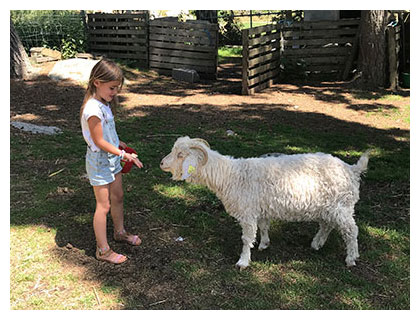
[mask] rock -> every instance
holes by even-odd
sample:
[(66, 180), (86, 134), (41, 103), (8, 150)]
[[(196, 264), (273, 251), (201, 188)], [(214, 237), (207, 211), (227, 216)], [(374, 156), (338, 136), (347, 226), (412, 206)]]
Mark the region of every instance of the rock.
[(176, 69), (172, 69), (172, 78), (176, 80), (185, 81), (190, 83), (194, 83), (198, 81), (200, 79), (198, 74), (196, 70), (180, 68), (174, 68)]
[(74, 58), (75, 59), (70, 59), (56, 62), (52, 69), (48, 75), (51, 79), (56, 80), (62, 80), (67, 79), (79, 81), (83, 81), (88, 82), (91, 71), (94, 66), (99, 60), (82, 59)]
[(59, 134), (63, 132), (60, 128), (52, 126), (42, 126), (36, 125), (29, 123), (21, 122), (13, 121), (15, 122), (11, 122), (11, 125), (18, 129), (36, 134), (38, 133), (52, 135)]

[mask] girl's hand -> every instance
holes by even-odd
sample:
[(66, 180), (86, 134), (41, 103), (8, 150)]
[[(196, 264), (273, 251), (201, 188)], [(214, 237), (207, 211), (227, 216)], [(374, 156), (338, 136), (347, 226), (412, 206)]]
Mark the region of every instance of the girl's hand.
[(124, 156), (124, 160), (131, 162), (135, 162), (134, 163), (138, 168), (142, 168), (143, 166), (142, 162), (139, 160), (136, 154), (125, 153)]
[(119, 142), (119, 147), (123, 149), (127, 148), (127, 146), (124, 142), (120, 141)]

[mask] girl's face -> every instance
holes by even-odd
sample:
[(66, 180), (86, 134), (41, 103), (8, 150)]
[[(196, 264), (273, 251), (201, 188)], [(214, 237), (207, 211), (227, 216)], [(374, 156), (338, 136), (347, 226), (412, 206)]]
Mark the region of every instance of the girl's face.
[(121, 83), (120, 81), (100, 82), (101, 81), (95, 79), (94, 84), (96, 88), (96, 95), (95, 93), (96, 98), (102, 100), (102, 102), (111, 102), (117, 94), (119, 92)]

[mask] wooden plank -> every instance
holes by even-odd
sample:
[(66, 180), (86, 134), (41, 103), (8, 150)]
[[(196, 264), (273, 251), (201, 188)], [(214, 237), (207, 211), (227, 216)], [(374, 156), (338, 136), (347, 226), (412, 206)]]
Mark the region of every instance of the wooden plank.
[(268, 43), (274, 41), (279, 41), (280, 39), (280, 31), (273, 33), (256, 38), (249, 39), (248, 44), (249, 48), (250, 47), (257, 45), (263, 45), (266, 43)]
[(168, 56), (164, 56), (152, 55), (152, 53), (149, 57), (150, 61), (162, 62), (169, 63), (174, 63), (188, 65), (193, 65), (206, 66), (210, 67), (214, 66), (214, 61), (212, 60), (200, 60), (192, 58), (174, 57)]
[(181, 22), (163, 21), (159, 19), (154, 19), (156, 20), (150, 20), (150, 26), (171, 27), (176, 27), (182, 29), (189, 29), (198, 30), (202, 29), (209, 30), (218, 31), (218, 24), (213, 24), (206, 22), (208, 21), (201, 22), (203, 21), (197, 22)]
[(267, 64), (259, 66), (255, 68), (251, 69), (248, 70), (248, 77), (250, 78), (257, 75), (279, 67), (280, 64), (278, 60), (277, 61), (273, 61)]
[(341, 44), (352, 43), (353, 37), (351, 38), (336, 38), (314, 39), (302, 39), (284, 40), (284, 43), (283, 41), (285, 47), (294, 46), (303, 46), (303, 45), (307, 46), (311, 45), (316, 46), (327, 46), (331, 44), (336, 44), (334, 43)]
[(215, 47), (207, 46), (188, 45), (176, 43), (161, 42), (153, 41), (149, 41), (149, 46), (152, 47), (183, 50), (187, 51), (208, 52), (215, 52), (216, 48)]
[(284, 30), (295, 29), (315, 29), (326, 28), (324, 29), (330, 28), (334, 29), (338, 27), (351, 26), (358, 26), (360, 23), (360, 19), (340, 19), (342, 20), (334, 21), (313, 21), (309, 22), (307, 21), (293, 22), (292, 25), (288, 26), (284, 26)]
[(274, 81), (275, 80), (271, 79), (266, 82), (261, 83), (254, 87), (248, 89), (249, 94), (253, 94), (259, 92), (264, 89), (271, 87), (273, 85)]
[(388, 44), (388, 54), (389, 74), (390, 88), (393, 92), (397, 89), (398, 81), (398, 70), (396, 48), (396, 33), (395, 28), (390, 27), (392, 28), (388, 28), (387, 32)]
[(287, 48), (281, 55), (287, 57), (290, 56), (298, 57), (303, 56), (324, 55), (348, 55), (353, 47), (347, 46), (345, 47), (336, 47), (314, 48)]
[(216, 39), (217, 38), (208, 39), (206, 35), (206, 37), (201, 37), (197, 38), (182, 36), (176, 36), (162, 35), (150, 34), (150, 35), (149, 39), (153, 41), (157, 41), (175, 43), (179, 43), (183, 44), (185, 43), (189, 43), (193, 45), (202, 45), (213, 46)]
[(270, 79), (274, 79), (277, 75), (278, 76), (280, 70), (278, 69), (274, 69), (262, 74), (260, 74), (253, 78), (250, 78), (248, 81), (248, 86), (252, 86), (256, 84), (261, 83), (265, 81)]
[(146, 34), (145, 30), (136, 29), (89, 29), (89, 33), (92, 34), (97, 35), (101, 34), (106, 35), (144, 35)]
[(257, 55), (262, 54), (267, 52), (271, 52), (275, 51), (280, 50), (280, 43), (278, 42), (274, 42), (274, 43), (251, 49), (249, 49), (249, 57), (251, 57), (251, 58)]
[(149, 30), (151, 35), (166, 35), (194, 37), (204, 37), (208, 38), (209, 36), (214, 39), (216, 36), (216, 32), (214, 31), (202, 30), (192, 30), (182, 29), (164, 28), (150, 27)]
[(278, 23), (274, 23), (276, 24), (270, 24), (256, 27), (247, 29), (248, 30), (248, 34), (250, 37), (253, 36), (260, 34), (266, 33), (270, 33), (274, 31), (280, 31), (280, 30), (282, 27), (282, 25)]
[(123, 27), (128, 27), (147, 28), (148, 26), (147, 22), (143, 22), (132, 20), (128, 20), (130, 21), (90, 21), (88, 22), (88, 26), (92, 28), (101, 27), (119, 27), (119, 28)]
[(122, 43), (133, 44), (133, 43), (142, 45), (147, 46), (148, 40), (147, 42), (147, 38), (133, 37), (111, 37), (109, 36), (105, 37), (97, 35), (90, 35), (88, 39), (89, 42), (101, 42)]
[(337, 36), (349, 36), (347, 35), (353, 36), (357, 33), (357, 29), (330, 29), (322, 30), (318, 29), (304, 30), (288, 31), (284, 31), (283, 34), (284, 38), (301, 37), (316, 37)]
[(248, 67), (251, 68), (253, 68), (252, 67), (265, 62), (277, 59), (280, 57), (280, 53), (278, 52), (273, 52), (275, 53), (270, 53), (263, 56), (258, 57), (253, 59), (249, 59)]
[(137, 46), (117, 45), (104, 45), (92, 44), (91, 47), (92, 50), (104, 50), (123, 51), (130, 51), (143, 52), (147, 52), (147, 48), (143, 46)]
[(214, 73), (215, 75), (215, 68), (211, 68), (203, 66), (194, 65), (176, 64), (175, 63), (159, 62), (150, 60), (150, 67), (152, 68), (167, 69), (171, 70), (175, 68), (186, 68), (195, 70), (199, 73), (203, 72), (204, 73)]
[(214, 52), (204, 52), (206, 53), (198, 52), (192, 52), (177, 50), (173, 50), (169, 49), (169, 50), (159, 48), (151, 47), (150, 48), (150, 54), (156, 55), (169, 56), (187, 57), (191, 58), (202, 59), (214, 60)]
[(141, 62), (146, 60), (147, 57), (144, 55), (126, 53), (114, 52), (108, 52), (96, 51), (92, 51), (93, 54), (98, 55), (102, 55), (110, 58), (125, 59), (137, 60)]
[(311, 65), (322, 64), (341, 64), (345, 62), (347, 57), (345, 56), (326, 56), (324, 57), (307, 57), (296, 59), (290, 58), (289, 62), (290, 61), (300, 61)]
[(242, 83), (242, 94), (245, 95), (250, 94), (248, 84), (248, 80), (249, 58), (249, 29), (246, 29), (242, 30)]

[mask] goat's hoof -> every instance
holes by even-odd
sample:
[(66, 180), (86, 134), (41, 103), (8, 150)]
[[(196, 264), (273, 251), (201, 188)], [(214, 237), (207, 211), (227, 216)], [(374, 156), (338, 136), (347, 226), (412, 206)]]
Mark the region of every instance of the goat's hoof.
[(241, 262), (243, 261), (238, 261), (235, 266), (241, 271), (245, 269), (249, 266), (249, 263)]
[(268, 243), (260, 243), (258, 249), (260, 251), (264, 250), (268, 248), (270, 244), (270, 242), (266, 242)]
[(355, 260), (351, 259), (353, 260), (347, 260), (346, 258), (346, 263), (347, 267), (351, 267), (356, 266), (356, 264)]
[(312, 249), (316, 250), (317, 251), (322, 247), (319, 243), (315, 242), (312, 242), (311, 245)]

